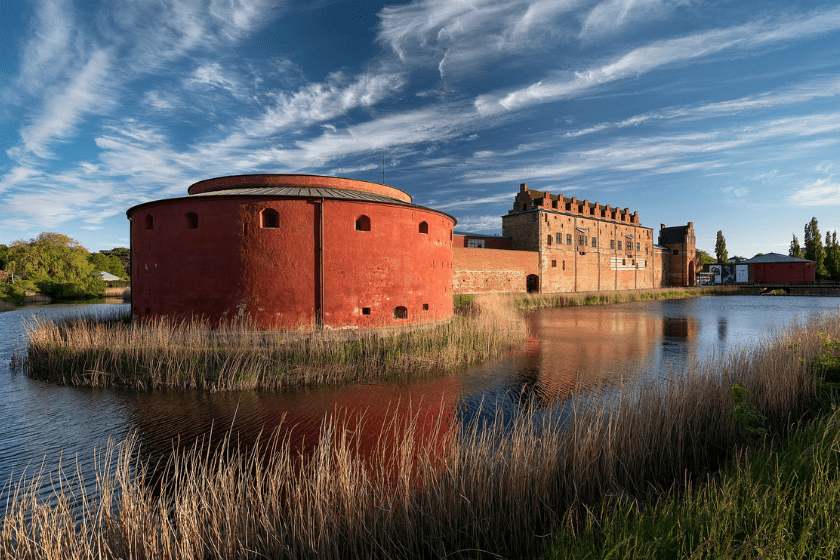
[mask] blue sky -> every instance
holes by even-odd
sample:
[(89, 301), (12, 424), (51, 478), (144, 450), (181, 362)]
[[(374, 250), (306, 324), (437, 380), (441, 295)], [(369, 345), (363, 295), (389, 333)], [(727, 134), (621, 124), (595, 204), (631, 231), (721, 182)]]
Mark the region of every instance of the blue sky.
[(270, 2), (226, 0), (36, 1), (0, 1), (0, 244), (54, 230), (71, 236), (93, 251), (129, 244), (125, 209), (141, 202), (185, 194), (190, 183), (215, 176), (254, 173), (313, 173), (381, 181), (384, 147), (386, 183), (411, 193), (416, 203), (446, 211), (459, 219), (459, 230), (497, 233), (519, 184), (637, 211), (644, 226), (695, 224), (698, 247), (713, 252), (716, 231), (724, 231), (730, 256), (787, 250), (793, 233), (802, 239), (803, 224), (816, 215), (822, 232), (840, 229), (840, 5), (834, 2), (655, 0), (415, 0), (408, 2)]

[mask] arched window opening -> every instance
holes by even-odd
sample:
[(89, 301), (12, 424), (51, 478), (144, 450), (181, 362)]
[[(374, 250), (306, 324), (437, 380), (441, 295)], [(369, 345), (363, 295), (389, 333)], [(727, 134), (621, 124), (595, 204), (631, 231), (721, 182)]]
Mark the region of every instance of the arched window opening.
[(408, 312), (406, 307), (402, 306), (399, 306), (394, 308), (394, 318), (397, 319), (407, 319), (408, 317)]
[(195, 212), (190, 212), (185, 215), (186, 221), (186, 229), (198, 229), (198, 216)]
[(279, 216), (279, 212), (271, 208), (267, 208), (261, 211), (260, 218), (261, 227), (265, 229), (274, 229), (279, 228), (280, 224)]
[(427, 222), (424, 221), (419, 224), (419, 233), (422, 234), (428, 234), (428, 226)]
[(355, 229), (358, 231), (371, 231), (371, 221), (369, 217), (365, 215), (361, 215), (356, 219), (355, 224)]
[(145, 229), (148, 230), (152, 230), (153, 228), (153, 223), (154, 221), (152, 215), (146, 215), (145, 218)]

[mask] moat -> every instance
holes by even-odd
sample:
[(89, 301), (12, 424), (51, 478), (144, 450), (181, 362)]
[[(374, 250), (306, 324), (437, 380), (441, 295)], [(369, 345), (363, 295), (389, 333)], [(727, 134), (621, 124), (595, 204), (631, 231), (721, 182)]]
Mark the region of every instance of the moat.
[(145, 452), (158, 457), (168, 451), (174, 439), (189, 445), (198, 437), (233, 429), (241, 442), (248, 443), (262, 430), (270, 430), (280, 424), (294, 426), (293, 441), (307, 446), (316, 440), (322, 420), (337, 410), (363, 415), (373, 438), (395, 409), (420, 411), (431, 419), (443, 414), (445, 422), (493, 414), (497, 405), (508, 414), (527, 404), (562, 408), (565, 398), (576, 386), (586, 394), (614, 391), (650, 377), (667, 383), (668, 377), (682, 374), (686, 360), (751, 344), (792, 320), (839, 306), (840, 298), (726, 296), (547, 310), (528, 315), (532, 337), (506, 358), (437, 377), (403, 381), (314, 388), (278, 393), (258, 392), (212, 393), (183, 391), (141, 393), (125, 390), (64, 387), (33, 380), (9, 366), (15, 344), (21, 347), (25, 339), (24, 320), (33, 314), (57, 317), (104, 312), (117, 308), (119, 304), (34, 306), (0, 314), (0, 477), (4, 483), (44, 464), (48, 472), (59, 465), (73, 466), (76, 456), (85, 468), (91, 468), (94, 447), (104, 446), (110, 437), (118, 440), (135, 431)]

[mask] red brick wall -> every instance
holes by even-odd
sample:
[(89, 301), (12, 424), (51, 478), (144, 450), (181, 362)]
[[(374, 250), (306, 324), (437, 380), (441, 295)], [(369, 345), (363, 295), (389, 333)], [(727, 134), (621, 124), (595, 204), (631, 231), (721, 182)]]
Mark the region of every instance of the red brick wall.
[[(131, 208), (133, 312), (141, 318), (158, 315), (188, 318), (194, 315), (207, 317), (213, 322), (245, 312), (267, 327), (313, 327), (320, 313), (327, 327), (400, 325), (449, 318), (453, 313), (452, 236), (453, 220), (443, 214), (413, 206), (325, 199), (298, 199), (247, 196), (195, 197), (158, 201)], [(279, 228), (261, 228), (260, 212), (267, 207), (279, 212)], [(355, 231), (355, 219), (363, 214), (370, 218), (370, 231)], [(188, 229), (185, 215), (189, 212), (198, 214), (198, 228)], [(394, 318), (394, 307), (406, 306), (408, 319)], [(153, 216), (153, 229), (145, 229), (145, 216)], [(429, 232), (420, 234), (419, 223), (426, 221)], [(322, 307), (321, 302), (321, 261), (324, 270)]]
[(757, 263), (752, 265), (755, 282), (815, 282), (815, 274), (814, 263), (810, 262), (806, 263), (797, 262), (791, 263), (780, 262), (778, 263)]
[(526, 292), (526, 279), (529, 274), (539, 274), (539, 256), (538, 252), (462, 248), (456, 247), (452, 249), (454, 276), (454, 293), (459, 294), (490, 292)]
[(474, 236), (454, 235), (453, 240), (453, 248), (459, 247), (463, 248), (467, 248), (467, 241), (473, 239), (479, 239), (484, 240), (485, 243), (484, 248), (491, 249), (495, 249), (512, 250), (512, 241), (510, 238), (491, 236)]

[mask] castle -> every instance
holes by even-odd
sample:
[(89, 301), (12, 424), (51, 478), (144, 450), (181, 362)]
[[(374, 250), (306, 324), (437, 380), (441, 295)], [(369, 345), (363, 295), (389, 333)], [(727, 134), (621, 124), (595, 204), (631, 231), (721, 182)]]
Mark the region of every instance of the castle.
[(502, 217), (502, 237), (456, 232), (453, 250), (454, 274), (454, 289), (456, 293), (503, 292), (587, 292), (628, 290), (693, 285), (699, 263), (692, 221), (685, 226), (667, 227), (663, 224), (655, 242), (653, 229), (641, 225), (638, 214), (629, 210), (534, 190), (522, 183), (510, 211)]
[(180, 319), (203, 317), (216, 324), (225, 319), (246, 315), (267, 328), (349, 328), (395, 326), (448, 320), (454, 313), (453, 294), (489, 292), (582, 292), (627, 290), (693, 285), (697, 263), (693, 226), (661, 227), (657, 244), (651, 228), (643, 227), (636, 212), (521, 187), (511, 210), (503, 218), (503, 237), (454, 233), (455, 218), (442, 212), (413, 204), (411, 196), (399, 189), (377, 183), (325, 176), (268, 174), (224, 177), (201, 181), (189, 187), (187, 196), (143, 203), (126, 211), (131, 224), (132, 314), (140, 321), (163, 315)]

